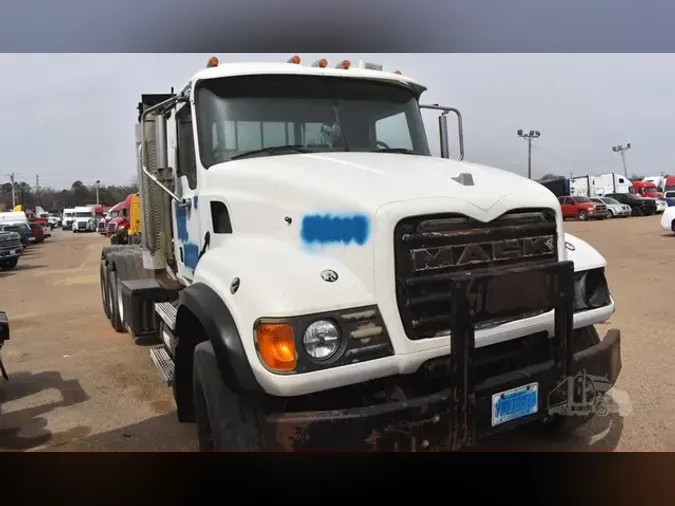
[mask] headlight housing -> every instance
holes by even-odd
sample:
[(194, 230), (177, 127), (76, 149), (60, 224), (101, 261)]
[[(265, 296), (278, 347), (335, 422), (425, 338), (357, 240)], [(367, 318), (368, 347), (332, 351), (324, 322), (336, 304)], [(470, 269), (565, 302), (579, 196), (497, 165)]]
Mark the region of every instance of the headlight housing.
[(580, 311), (599, 308), (609, 305), (611, 301), (610, 293), (603, 267), (581, 272), (575, 274), (575, 290), (574, 311)]
[(314, 360), (326, 360), (335, 355), (340, 348), (342, 341), (340, 331), (336, 324), (329, 320), (319, 320), (310, 324), (305, 331), (302, 338), (303, 346), (307, 354)]

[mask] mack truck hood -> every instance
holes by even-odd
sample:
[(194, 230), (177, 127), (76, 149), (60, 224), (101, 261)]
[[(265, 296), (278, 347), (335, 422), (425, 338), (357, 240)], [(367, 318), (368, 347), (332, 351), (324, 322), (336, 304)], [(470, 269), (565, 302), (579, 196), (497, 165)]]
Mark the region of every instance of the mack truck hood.
[[(216, 247), (223, 241), (238, 241), (237, 250), (254, 258), (273, 250), (276, 263), (285, 255), (301, 263), (320, 261), (333, 268), (350, 271), (369, 291), (373, 289), (373, 268), (392, 253), (393, 231), (397, 221), (407, 216), (445, 212), (457, 212), (487, 222), (514, 208), (547, 207), (556, 210), (561, 228), (560, 208), (556, 197), (542, 185), (508, 172), (476, 164), (429, 157), (395, 154), (351, 152), (345, 153), (282, 155), (244, 159), (212, 166), (206, 171), (195, 207), (209, 209), (208, 199), (224, 201), (228, 208), (234, 235), (216, 234), (211, 237), (211, 246)], [(469, 174), (473, 184), (457, 181), (461, 174)], [(199, 239), (188, 234), (183, 243), (198, 243)], [(560, 245), (561, 255), (565, 254), (564, 246)]]
[[(271, 203), (319, 212), (361, 212), (372, 215), (382, 206), (390, 203), (419, 199), (450, 198), (462, 200), (480, 210), (487, 211), (503, 198), (512, 194), (518, 195), (523, 206), (527, 206), (529, 197), (546, 196), (554, 209), (558, 207), (556, 199), (551, 192), (540, 184), (509, 172), (477, 164), (422, 156), (394, 154), (352, 152), (346, 153), (269, 156), (246, 159), (217, 165), (208, 170), (206, 188), (223, 187), (224, 194), (236, 199), (245, 195)], [(464, 184), (455, 180), (462, 174), (470, 174), (474, 185)]]

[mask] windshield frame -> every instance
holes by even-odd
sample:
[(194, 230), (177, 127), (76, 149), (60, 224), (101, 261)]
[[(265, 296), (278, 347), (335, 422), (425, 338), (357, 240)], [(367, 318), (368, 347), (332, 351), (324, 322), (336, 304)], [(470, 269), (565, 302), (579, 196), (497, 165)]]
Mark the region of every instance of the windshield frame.
[[(332, 103), (337, 124), (345, 122), (340, 121), (340, 115), (358, 100), (358, 87), (363, 85), (363, 97), (381, 96), (373, 91), (379, 86), (383, 92), (390, 91), (392, 95), (398, 94), (401, 99), (404, 94), (408, 96), (407, 101), (399, 102), (391, 97), (389, 101), (392, 105), (398, 104), (401, 113), (405, 113), (412, 149), (411, 153), (420, 156), (432, 156), (421, 111), (419, 105), (419, 92), (403, 84), (386, 80), (302, 74), (249, 74), (211, 79), (201, 79), (195, 83), (193, 95), (194, 101), (190, 104), (197, 137), (195, 144), (198, 158), (205, 169), (217, 164), (231, 161), (232, 156), (254, 150), (240, 150), (223, 160), (216, 160), (213, 156), (208, 157), (204, 154), (212, 147), (213, 141), (208, 140), (214, 133), (205, 130), (210, 122), (209, 110), (206, 105), (205, 92), (223, 101), (266, 99), (321, 101), (322, 107)], [(300, 149), (279, 150), (273, 153), (263, 152), (246, 157), (294, 154), (305, 151), (312, 153), (350, 152), (378, 152), (377, 149), (359, 149), (349, 145), (349, 132), (344, 137), (344, 146), (336, 147), (324, 145), (318, 146), (293, 144)], [(389, 102), (375, 98), (363, 98), (364, 103), (370, 101), (375, 111), (375, 104)], [(296, 93), (292, 84), (295, 80), (304, 84)], [(232, 85), (232, 92), (224, 93), (226, 85)], [(398, 114), (384, 114), (380, 119), (396, 116)], [(252, 87), (251, 83), (260, 81), (261, 85)], [(278, 146), (273, 144), (262, 148), (273, 148)], [(353, 93), (356, 98), (347, 98)], [(382, 93), (381, 97), (387, 97), (386, 93)], [(411, 102), (416, 107), (410, 108)], [(286, 81), (280, 86), (280, 81)]]

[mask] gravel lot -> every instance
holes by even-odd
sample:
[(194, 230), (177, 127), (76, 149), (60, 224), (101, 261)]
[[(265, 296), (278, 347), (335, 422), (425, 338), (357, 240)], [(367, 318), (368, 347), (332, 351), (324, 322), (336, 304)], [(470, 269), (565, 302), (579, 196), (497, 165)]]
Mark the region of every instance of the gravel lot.
[[(191, 450), (196, 449), (194, 426), (177, 423), (170, 389), (160, 381), (145, 347), (135, 345), (127, 335), (114, 333), (101, 310), (98, 271), (99, 250), (106, 241), (101, 235), (57, 231), (43, 244), (28, 248), (16, 271), (0, 272), (0, 308), (9, 314), (12, 336), (2, 354), (12, 382), (0, 386), (0, 450)], [(547, 441), (519, 432), (492, 437), (479, 444), (481, 449), (532, 449), (675, 450), (675, 376), (672, 371), (673, 358), (670, 329), (675, 322), (675, 314), (667, 309), (675, 297), (675, 287), (667, 274), (675, 245), (675, 238), (661, 235), (657, 216), (592, 222), (567, 222), (566, 229), (591, 243), (609, 260), (608, 277), (618, 309), (611, 321), (597, 327), (602, 335), (610, 326), (622, 329), (623, 370), (614, 396), (628, 416), (610, 415), (583, 428), (576, 436), (558, 441)]]

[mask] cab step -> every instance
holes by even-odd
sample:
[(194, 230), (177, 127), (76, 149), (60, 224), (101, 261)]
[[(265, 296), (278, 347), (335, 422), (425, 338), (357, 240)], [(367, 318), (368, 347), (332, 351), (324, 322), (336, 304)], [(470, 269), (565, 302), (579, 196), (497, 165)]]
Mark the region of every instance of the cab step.
[(177, 310), (175, 306), (170, 302), (159, 302), (154, 304), (154, 308), (156, 313), (167, 326), (171, 332), (175, 332), (175, 327), (177, 315)]
[(159, 374), (167, 386), (172, 386), (174, 375), (174, 363), (170, 356), (163, 346), (158, 346), (150, 349), (150, 356), (157, 369)]

